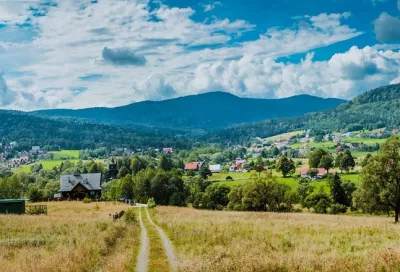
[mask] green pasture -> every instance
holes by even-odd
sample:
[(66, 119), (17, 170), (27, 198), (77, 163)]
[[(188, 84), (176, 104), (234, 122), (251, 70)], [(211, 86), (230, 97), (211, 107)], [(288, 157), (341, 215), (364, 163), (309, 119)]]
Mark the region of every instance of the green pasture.
[(54, 160), (61, 160), (63, 157), (64, 159), (68, 158), (72, 160), (73, 159), (79, 159), (79, 155), (80, 151), (78, 150), (60, 150), (62, 151), (49, 152), (54, 154)]

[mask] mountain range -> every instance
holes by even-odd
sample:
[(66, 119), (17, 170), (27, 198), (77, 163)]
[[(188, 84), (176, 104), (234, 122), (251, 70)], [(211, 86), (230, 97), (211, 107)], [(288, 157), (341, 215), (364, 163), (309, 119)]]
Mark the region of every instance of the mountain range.
[[(102, 147), (114, 148), (119, 147), (141, 148), (150, 147), (158, 148), (171, 146), (176, 148), (187, 149), (198, 142), (223, 144), (230, 143), (247, 143), (254, 137), (266, 137), (286, 132), (309, 129), (318, 134), (334, 131), (344, 132), (385, 127), (391, 129), (400, 127), (400, 84), (382, 87), (369, 91), (347, 102), (335, 99), (324, 99), (305, 95), (276, 100), (240, 98), (226, 93), (212, 93), (180, 98), (158, 102), (143, 102), (116, 108), (99, 108), (79, 110), (58, 110), (40, 111), (31, 113), (15, 111), (0, 110), (0, 142), (5, 143), (16, 140), (22, 149), (37, 145), (59, 146), (66, 149), (80, 149)], [(254, 122), (263, 117), (264, 121)]]
[(400, 127), (400, 84), (395, 84), (381, 87), (369, 91), (355, 98), (332, 109), (310, 113), (300, 116), (288, 118), (278, 118), (266, 120), (259, 122), (235, 126), (216, 132), (210, 133), (207, 137), (207, 141), (214, 142), (221, 142), (244, 143), (253, 137), (266, 137), (292, 131), (311, 129), (315, 133), (321, 134), (334, 131), (343, 132), (362, 130), (366, 129), (370, 130), (384, 127), (391, 129)]
[(47, 110), (37, 111), (32, 113), (40, 116), (55, 117), (66, 117), (81, 118), (103, 123), (116, 124), (126, 126), (139, 125), (179, 129), (185, 130), (212, 131), (229, 127), (229, 126), (260, 121), (273, 118), (301, 116), (307, 113), (333, 108), (347, 101), (331, 98), (326, 99), (307, 95), (302, 95), (279, 99), (265, 99), (243, 98), (224, 92), (211, 92), (202, 94), (183, 97), (161, 101), (147, 101), (135, 103), (124, 106), (112, 108), (93, 108), (73, 110), (63, 109)]

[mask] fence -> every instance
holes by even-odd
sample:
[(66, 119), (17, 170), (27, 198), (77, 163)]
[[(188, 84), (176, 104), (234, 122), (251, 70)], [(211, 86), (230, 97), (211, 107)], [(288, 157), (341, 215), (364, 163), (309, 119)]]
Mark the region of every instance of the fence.
[(29, 205), (31, 206), (26, 206), (25, 213), (26, 211), (26, 214), (36, 215), (41, 214), (47, 214), (47, 205)]

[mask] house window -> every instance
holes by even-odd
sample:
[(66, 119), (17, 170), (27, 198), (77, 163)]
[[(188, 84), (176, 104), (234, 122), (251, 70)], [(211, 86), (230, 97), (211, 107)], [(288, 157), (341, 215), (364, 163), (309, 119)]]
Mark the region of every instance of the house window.
[(92, 192), (91, 190), (90, 195), (93, 196), (94, 194), (93, 190)]

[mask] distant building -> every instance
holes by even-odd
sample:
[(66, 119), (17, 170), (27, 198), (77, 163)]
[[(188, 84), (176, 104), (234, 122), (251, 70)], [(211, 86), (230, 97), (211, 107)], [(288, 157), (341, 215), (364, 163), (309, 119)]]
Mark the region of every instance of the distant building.
[(117, 177), (119, 169), (118, 171), (118, 167), (117, 164), (114, 159), (115, 158), (112, 158), (110, 163), (109, 165), (108, 174), (108, 178), (111, 178), (112, 179)]
[(337, 146), (336, 151), (339, 152), (344, 152), (344, 147), (342, 146)]
[(392, 130), (392, 134), (398, 134), (399, 133), (399, 129), (397, 128), (396, 128)]
[(185, 166), (184, 170), (188, 171), (189, 170), (198, 171), (200, 167), (200, 163), (198, 162), (188, 162), (190, 163), (186, 163)]
[(219, 164), (215, 164), (217, 165), (209, 165), (209, 170), (213, 173), (220, 173), (222, 170), (222, 166)]
[(62, 197), (66, 199), (82, 199), (86, 197), (93, 199), (100, 199), (102, 190), (101, 183), (101, 173), (93, 173), (91, 174), (85, 174), (65, 175), (61, 175), (60, 180), (60, 188), (59, 192), (61, 193)]
[(360, 145), (357, 143), (352, 143), (348, 146), (350, 146), (350, 149), (355, 150), (359, 150), (360, 149)]
[[(305, 168), (300, 170), (300, 176), (303, 178), (312, 178), (310, 174), (310, 170), (307, 168)], [(317, 172), (316, 176), (319, 178), (320, 178), (324, 177), (327, 173), (326, 169), (322, 168), (316, 168)]]
[(166, 154), (172, 154), (173, 152), (173, 148), (163, 148), (163, 153)]
[(31, 150), (32, 152), (36, 152), (40, 151), (40, 146), (32, 146)]

